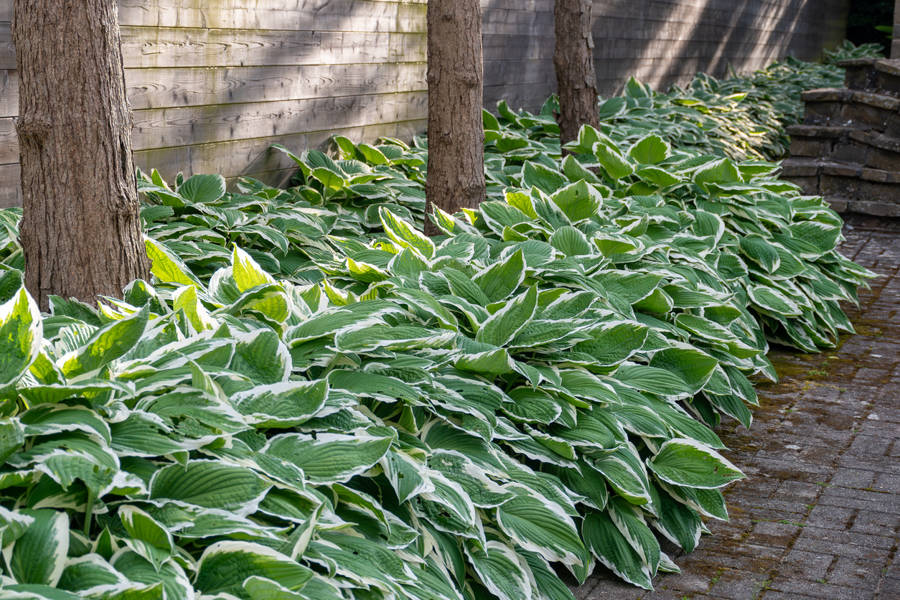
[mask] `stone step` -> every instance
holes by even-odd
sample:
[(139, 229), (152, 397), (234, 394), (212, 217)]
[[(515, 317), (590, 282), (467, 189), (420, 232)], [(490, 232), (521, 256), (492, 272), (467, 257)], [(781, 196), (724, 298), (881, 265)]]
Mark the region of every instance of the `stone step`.
[(850, 126), (861, 129), (874, 129), (900, 138), (900, 98), (887, 95), (855, 90), (831, 88), (811, 90), (803, 93), (802, 97), (806, 105), (804, 121), (805, 125), (838, 126)]
[(880, 59), (865, 58), (841, 61), (839, 65), (845, 69), (845, 84), (847, 88), (855, 90), (868, 91), (900, 97), (900, 59)]
[(782, 162), (782, 177), (800, 186), (805, 194), (824, 196), (838, 212), (852, 212), (883, 217), (900, 217), (900, 171), (889, 171), (864, 167), (859, 165), (804, 157), (791, 157)]
[(859, 165), (861, 167), (900, 172), (900, 138), (873, 130), (862, 130), (847, 126), (796, 125), (788, 128), (788, 132), (791, 137), (790, 153), (792, 157), (801, 157), (818, 158), (826, 161)]

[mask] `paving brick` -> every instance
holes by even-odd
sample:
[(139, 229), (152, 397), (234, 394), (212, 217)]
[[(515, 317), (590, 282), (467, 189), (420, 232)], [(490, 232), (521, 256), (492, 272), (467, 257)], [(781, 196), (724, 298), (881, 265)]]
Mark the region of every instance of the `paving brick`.
[(725, 571), (718, 578), (708, 591), (708, 595), (717, 598), (736, 600), (743, 600), (756, 597), (760, 591), (764, 588), (768, 581), (768, 576), (755, 574), (751, 575), (745, 572), (735, 571)]
[(834, 564), (831, 570), (825, 579), (829, 584), (850, 587), (874, 593), (881, 578), (880, 568), (869, 561), (861, 561), (840, 556)]
[[(855, 588), (819, 582), (811, 582), (807, 580), (797, 579), (777, 579), (770, 584), (770, 589), (782, 592), (789, 595), (803, 595), (815, 598), (833, 600), (861, 600), (866, 597), (860, 595), (860, 590)], [(768, 593), (764, 598), (769, 598)]]
[(876, 480), (879, 474), (869, 470), (853, 469), (844, 468), (837, 471), (830, 481), (833, 485), (859, 489), (872, 487)]
[(815, 506), (810, 513), (806, 521), (806, 525), (822, 528), (844, 530), (852, 520), (856, 517), (858, 510), (851, 508), (846, 508), (820, 504)]
[(875, 597), (876, 599), (895, 600), (900, 597), (900, 577), (886, 577), (881, 581)]
[(805, 551), (794, 548), (788, 553), (779, 569), (779, 576), (785, 576), (789, 578), (793, 578), (806, 579), (812, 581), (825, 578), (831, 566), (838, 558), (832, 555)]

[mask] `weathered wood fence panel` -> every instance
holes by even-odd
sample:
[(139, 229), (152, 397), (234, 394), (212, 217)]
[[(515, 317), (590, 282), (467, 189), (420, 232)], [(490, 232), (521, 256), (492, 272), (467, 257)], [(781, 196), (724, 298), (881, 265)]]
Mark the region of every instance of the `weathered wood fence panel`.
[[(291, 162), (268, 148), (276, 141), (298, 150), (323, 144), (334, 133), (367, 140), (386, 135), (408, 138), (424, 129), (427, 107), (425, 73), (425, 0), (119, 0), (128, 96), (134, 112), (135, 159), (141, 168), (157, 168), (168, 178), (177, 173), (219, 172), (229, 178), (249, 174), (278, 182), (291, 172)], [(596, 65), (602, 93), (614, 93), (633, 74), (657, 87), (682, 82), (701, 69), (721, 76), (730, 64), (738, 70), (755, 69), (786, 53), (810, 59), (842, 38), (847, 0), (595, 0)], [(485, 104), (490, 107), (503, 98), (513, 106), (537, 109), (554, 89), (552, 0), (484, 0)], [(11, 41), (12, 0), (0, 0), (0, 206), (20, 204), (18, 150), (13, 123), (18, 108), (14, 50)]]

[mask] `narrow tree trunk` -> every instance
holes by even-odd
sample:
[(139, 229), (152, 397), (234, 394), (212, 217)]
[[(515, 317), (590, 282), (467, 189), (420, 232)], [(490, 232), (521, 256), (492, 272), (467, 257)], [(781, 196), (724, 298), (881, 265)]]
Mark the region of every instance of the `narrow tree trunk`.
[(596, 78), (593, 60), (592, 13), (592, 0), (555, 0), (555, 35), (556, 39), (554, 61), (557, 76), (560, 111), (558, 119), (561, 131), (561, 141), (565, 143), (576, 139), (582, 125), (588, 124), (598, 128)]
[[(428, 214), (435, 205), (449, 213), (454, 213), (465, 207), (475, 207), (485, 199), (483, 106), (483, 72), (482, 21), (480, 0), (429, 0), (427, 8), (428, 65), (427, 72), (429, 102), (428, 121), (428, 141), (429, 153), (426, 192)], [(438, 231), (431, 222), (426, 221), (426, 232), (432, 234)]]
[(137, 277), (146, 277), (149, 266), (142, 240), (130, 134), (132, 122), (126, 99), (116, 0), (15, 0), (13, 32), (19, 77), (20, 116), (16, 124), (19, 139), (23, 204), (21, 239), (26, 261), (26, 286), (46, 310), (50, 293), (91, 302), (100, 294), (120, 296), (123, 287)]

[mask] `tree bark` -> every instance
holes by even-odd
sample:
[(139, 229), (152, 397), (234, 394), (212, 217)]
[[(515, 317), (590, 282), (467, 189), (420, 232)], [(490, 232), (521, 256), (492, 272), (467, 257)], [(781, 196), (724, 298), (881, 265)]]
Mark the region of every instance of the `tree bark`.
[(597, 102), (598, 96), (593, 58), (592, 13), (592, 0), (555, 0), (554, 12), (556, 41), (555, 45), (554, 62), (557, 77), (560, 112), (558, 119), (561, 131), (561, 142), (565, 143), (576, 139), (581, 126), (586, 123), (598, 129)]
[[(483, 72), (482, 17), (480, 0), (429, 0), (427, 7), (428, 66), (427, 71), (428, 93), (428, 140), (429, 154), (426, 188), (427, 212), (430, 216), (434, 205), (451, 214), (465, 207), (476, 207), (485, 199), (483, 105)], [(426, 233), (433, 234), (439, 230), (426, 218)]]
[(45, 311), (50, 294), (93, 302), (99, 294), (120, 296), (123, 287), (135, 278), (148, 276), (149, 265), (141, 235), (138, 199), (131, 147), (132, 118), (126, 99), (116, 0), (15, 0), (13, 31), (19, 77), (20, 116), (15, 126), (19, 137), (23, 208), (21, 239), (26, 261), (26, 286)]

